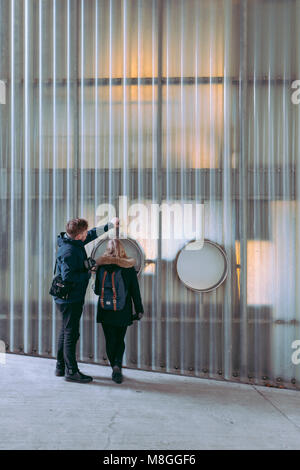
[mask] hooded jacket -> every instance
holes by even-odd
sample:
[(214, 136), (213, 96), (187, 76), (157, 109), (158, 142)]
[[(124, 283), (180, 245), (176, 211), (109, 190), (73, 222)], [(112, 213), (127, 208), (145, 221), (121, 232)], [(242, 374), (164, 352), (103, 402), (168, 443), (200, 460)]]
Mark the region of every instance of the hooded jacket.
[(71, 283), (72, 287), (68, 299), (64, 300), (54, 296), (54, 301), (60, 304), (64, 303), (84, 302), (86, 291), (91, 275), (85, 267), (84, 262), (87, 258), (87, 254), (84, 246), (97, 238), (114, 226), (111, 222), (103, 226), (96, 227), (88, 231), (85, 241), (75, 240), (69, 237), (66, 232), (62, 232), (58, 235), (57, 240), (58, 249), (57, 254), (57, 263), (56, 274), (61, 274), (63, 280)]
[[(132, 317), (133, 315), (132, 310), (132, 301), (133, 301), (136, 314), (137, 313), (144, 313), (136, 271), (134, 267), (136, 263), (135, 258), (123, 258), (104, 255), (95, 260), (98, 266), (104, 266), (107, 271), (112, 272), (121, 268), (121, 272), (127, 293), (124, 309), (118, 311), (110, 310), (106, 310), (101, 307), (100, 295), (98, 299), (97, 316), (97, 322), (118, 326), (127, 326), (133, 324)], [(99, 282), (99, 269), (97, 269), (95, 282)]]

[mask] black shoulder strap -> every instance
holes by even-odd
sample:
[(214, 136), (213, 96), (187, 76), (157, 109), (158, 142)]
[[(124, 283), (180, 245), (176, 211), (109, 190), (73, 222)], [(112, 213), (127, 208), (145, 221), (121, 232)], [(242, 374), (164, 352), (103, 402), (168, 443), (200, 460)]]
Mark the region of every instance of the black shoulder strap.
[(54, 271), (53, 275), (55, 276), (57, 264), (57, 259), (56, 257), (55, 268), (54, 266)]

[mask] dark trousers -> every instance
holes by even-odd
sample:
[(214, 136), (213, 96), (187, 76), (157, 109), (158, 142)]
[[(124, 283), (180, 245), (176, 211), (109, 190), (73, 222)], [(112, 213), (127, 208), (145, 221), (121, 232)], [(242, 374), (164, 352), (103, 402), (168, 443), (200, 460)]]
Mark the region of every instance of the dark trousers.
[(56, 303), (58, 309), (62, 315), (62, 326), (59, 335), (58, 341), (57, 364), (58, 367), (63, 369), (66, 365), (67, 372), (72, 374), (78, 371), (78, 367), (76, 359), (76, 345), (79, 338), (80, 337), (79, 330), (80, 319), (83, 311), (83, 302), (69, 303), (64, 303), (60, 304)]
[(106, 352), (112, 368), (115, 364), (116, 366), (117, 364), (121, 369), (123, 356), (125, 349), (125, 345), (124, 338), (127, 330), (127, 326), (121, 327), (111, 325), (102, 323), (102, 327), (104, 332), (106, 343)]

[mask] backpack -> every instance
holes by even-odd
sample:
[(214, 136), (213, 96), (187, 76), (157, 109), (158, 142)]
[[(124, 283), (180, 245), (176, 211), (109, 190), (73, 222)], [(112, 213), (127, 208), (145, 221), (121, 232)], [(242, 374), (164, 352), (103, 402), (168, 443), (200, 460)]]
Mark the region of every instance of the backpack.
[(100, 303), (101, 307), (105, 310), (112, 310), (116, 311), (121, 310), (124, 308), (126, 300), (127, 292), (120, 268), (112, 272), (108, 271), (104, 266), (100, 266), (97, 271), (94, 289), (95, 294), (100, 295)]

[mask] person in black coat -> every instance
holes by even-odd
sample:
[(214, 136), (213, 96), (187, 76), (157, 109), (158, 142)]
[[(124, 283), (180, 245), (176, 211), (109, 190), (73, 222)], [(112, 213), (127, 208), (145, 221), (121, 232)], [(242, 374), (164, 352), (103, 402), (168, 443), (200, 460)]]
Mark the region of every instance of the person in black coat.
[(67, 282), (71, 287), (69, 294), (68, 299), (64, 300), (58, 297), (54, 297), (55, 304), (62, 317), (62, 324), (58, 340), (57, 362), (55, 372), (57, 376), (65, 376), (66, 381), (85, 383), (90, 382), (93, 378), (80, 372), (76, 358), (76, 344), (80, 336), (79, 329), (80, 320), (83, 310), (84, 301), (87, 288), (91, 274), (85, 267), (84, 263), (87, 259), (87, 254), (85, 249), (85, 245), (96, 239), (110, 229), (119, 224), (119, 219), (115, 217), (112, 221), (103, 226), (95, 227), (88, 231), (88, 223), (86, 219), (76, 218), (68, 221), (66, 227), (66, 232), (61, 232), (57, 238), (57, 243), (58, 247), (56, 268), (57, 274), (61, 274), (63, 281)]
[[(97, 322), (102, 324), (103, 329), (106, 341), (106, 352), (112, 368), (112, 379), (117, 383), (121, 383), (123, 379), (122, 372), (122, 361), (125, 348), (124, 338), (128, 326), (133, 324), (133, 320), (140, 320), (144, 312), (136, 271), (134, 267), (136, 263), (136, 259), (127, 257), (123, 244), (119, 239), (109, 239), (106, 250), (102, 256), (96, 259), (97, 267), (95, 283), (95, 291), (99, 296), (97, 310)], [(106, 271), (112, 274), (120, 270), (124, 284), (127, 293), (124, 307), (120, 310), (108, 309), (104, 309), (101, 304), (100, 267), (104, 267)], [(132, 303), (132, 299), (133, 301), (136, 314), (133, 316)]]

